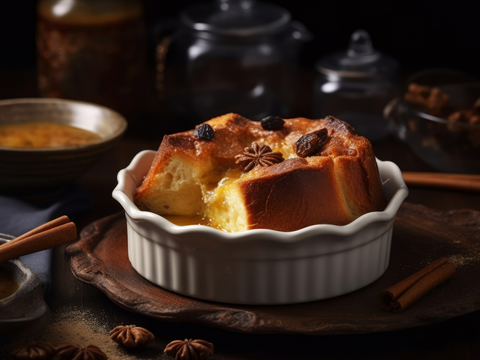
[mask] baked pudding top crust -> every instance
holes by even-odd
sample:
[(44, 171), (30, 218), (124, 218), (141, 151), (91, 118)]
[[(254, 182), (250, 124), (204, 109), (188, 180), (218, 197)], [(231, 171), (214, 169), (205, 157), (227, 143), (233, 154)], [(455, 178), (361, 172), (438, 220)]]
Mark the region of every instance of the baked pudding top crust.
[[(204, 214), (221, 217), (228, 207), (221, 208), (226, 201), (232, 206), (240, 209), (233, 215), (245, 222), (243, 227), (226, 231), (241, 231), (256, 228), (267, 228), (285, 231), (294, 230), (317, 223), (346, 224), (367, 212), (384, 210), (386, 204), (374, 154), (370, 143), (365, 137), (359, 136), (349, 124), (331, 116), (317, 120), (302, 118), (284, 119), (283, 128), (265, 131), (260, 122), (249, 120), (237, 114), (230, 113), (203, 123), (210, 125), (215, 134), (207, 140), (200, 139), (194, 129), (184, 132), (165, 136), (149, 171), (140, 187), (135, 191), (135, 202), (140, 209), (147, 210), (163, 215), (187, 215)], [(285, 161), (264, 167), (257, 166), (247, 172), (243, 172), (236, 163), (236, 157), (255, 142), (260, 146), (268, 145), (272, 151), (282, 153)], [(321, 131), (327, 135), (319, 151), (310, 156), (302, 158), (297, 155), (297, 143), (302, 136)], [(229, 214), (230, 222), (238, 221)], [(231, 205), (238, 200), (242, 205)]]

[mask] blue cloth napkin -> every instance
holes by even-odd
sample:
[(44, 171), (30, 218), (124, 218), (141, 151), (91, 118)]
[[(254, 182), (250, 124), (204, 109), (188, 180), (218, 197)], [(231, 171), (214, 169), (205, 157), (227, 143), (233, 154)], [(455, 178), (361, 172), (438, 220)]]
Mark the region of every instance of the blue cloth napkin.
[[(70, 185), (65, 191), (60, 198), (53, 202), (45, 203), (29, 203), (14, 197), (0, 196), (0, 233), (19, 236), (34, 228), (63, 215), (67, 215), (72, 221), (75, 216), (77, 216), (90, 211), (93, 205), (91, 197), (85, 190), (80, 187), (75, 185)], [(48, 292), (52, 284), (51, 274), (53, 250), (49, 249), (21, 257), (22, 260), (33, 270), (38, 274), (42, 283), (44, 294)]]

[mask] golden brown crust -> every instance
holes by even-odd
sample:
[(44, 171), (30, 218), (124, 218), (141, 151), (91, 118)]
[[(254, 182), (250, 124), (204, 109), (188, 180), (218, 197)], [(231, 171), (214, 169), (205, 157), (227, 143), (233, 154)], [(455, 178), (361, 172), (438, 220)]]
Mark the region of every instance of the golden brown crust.
[[(363, 137), (357, 135), (350, 125), (331, 116), (317, 120), (301, 118), (286, 119), (282, 129), (273, 131), (263, 129), (260, 123), (248, 120), (236, 114), (227, 114), (206, 122), (215, 130), (215, 137), (210, 141), (200, 140), (193, 135), (194, 130), (165, 136), (150, 170), (141, 186), (135, 191), (135, 201), (139, 208), (163, 214), (175, 214), (170, 206), (155, 207), (163, 201), (158, 193), (159, 176), (171, 162), (176, 161), (189, 165), (189, 171), (201, 179), (209, 178), (220, 180), (214, 173), (223, 174), (228, 168), (236, 168), (235, 157), (254, 141), (260, 145), (267, 144), (275, 151), (281, 151), (286, 159), (283, 163), (264, 168), (256, 168), (247, 176), (238, 180), (248, 218), (248, 229), (265, 228), (286, 231), (296, 230), (313, 224), (324, 223), (344, 225), (367, 212), (384, 210), (386, 203), (374, 155), (370, 142)], [(304, 135), (324, 128), (328, 130), (328, 138), (319, 154), (303, 159), (295, 154), (297, 140)], [(192, 208), (188, 211), (198, 211)]]
[(335, 175), (332, 157), (317, 157), (313, 163), (301, 158), (293, 158), (277, 165), (266, 168), (259, 168), (255, 177), (244, 181), (240, 180), (241, 191), (244, 195), (248, 218), (248, 229), (273, 229), (281, 231), (294, 231), (311, 225), (325, 223), (340, 225), (345, 225), (354, 219), (351, 215), (340, 190)]

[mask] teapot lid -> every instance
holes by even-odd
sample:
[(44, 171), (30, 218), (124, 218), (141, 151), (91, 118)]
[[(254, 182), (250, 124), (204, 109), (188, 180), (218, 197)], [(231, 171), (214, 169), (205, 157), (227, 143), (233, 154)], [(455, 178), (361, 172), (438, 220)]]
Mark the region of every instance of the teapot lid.
[(252, 0), (217, 0), (211, 3), (205, 3), (197, 4), (187, 7), (181, 14), (181, 19), (183, 23), (194, 30), (211, 32), (220, 35), (243, 36), (248, 36), (261, 35), (276, 32), (282, 29), (290, 22), (291, 16), (287, 10), (278, 6)]
[(359, 29), (355, 31), (351, 36), (349, 46), (346, 51), (334, 53), (320, 59), (317, 64), (317, 70), (326, 75), (332, 76), (356, 78), (377, 77), (382, 77), (392, 75), (396, 72), (398, 65), (396, 60), (375, 50), (373, 47), (371, 39), (367, 31)]

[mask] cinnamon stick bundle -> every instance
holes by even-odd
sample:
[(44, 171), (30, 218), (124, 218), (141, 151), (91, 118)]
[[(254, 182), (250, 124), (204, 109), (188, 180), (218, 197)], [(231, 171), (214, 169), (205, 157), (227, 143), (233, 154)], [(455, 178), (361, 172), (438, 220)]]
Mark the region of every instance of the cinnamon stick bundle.
[(430, 264), (426, 267), (395, 285), (379, 293), (377, 299), (380, 306), (386, 311), (399, 312), (403, 311), (429, 292), (451, 277), (456, 272), (456, 268), (448, 258), (443, 257)]
[(66, 216), (62, 216), (38, 227), (4, 244), (0, 245), (0, 263), (25, 255), (52, 248), (77, 239), (77, 233), (75, 224)]

